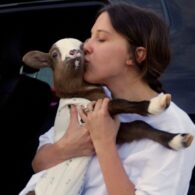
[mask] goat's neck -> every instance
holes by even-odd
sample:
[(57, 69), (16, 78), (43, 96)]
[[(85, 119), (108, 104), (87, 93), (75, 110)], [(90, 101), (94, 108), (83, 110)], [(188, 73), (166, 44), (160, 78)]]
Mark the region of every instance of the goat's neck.
[(75, 87), (68, 90), (59, 91), (58, 89), (57, 93), (60, 98), (68, 98), (79, 97), (88, 99), (92, 101), (92, 100), (96, 100), (100, 98), (104, 98), (105, 96), (104, 91), (101, 86), (97, 85), (90, 84), (85, 82), (82, 82), (82, 85), (78, 86), (75, 86)]

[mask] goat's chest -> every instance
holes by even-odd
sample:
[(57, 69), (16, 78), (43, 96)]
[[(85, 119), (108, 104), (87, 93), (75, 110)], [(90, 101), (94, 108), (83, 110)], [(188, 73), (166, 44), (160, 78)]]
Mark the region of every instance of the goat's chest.
[[(78, 110), (81, 105), (85, 107), (91, 102), (87, 99), (81, 98), (61, 98), (59, 104), (56, 115), (54, 125), (54, 129), (55, 135), (54, 140), (56, 141), (60, 139), (65, 133), (69, 124), (70, 120), (70, 105), (76, 105), (77, 109)], [(80, 117), (78, 114), (78, 119), (80, 122)]]

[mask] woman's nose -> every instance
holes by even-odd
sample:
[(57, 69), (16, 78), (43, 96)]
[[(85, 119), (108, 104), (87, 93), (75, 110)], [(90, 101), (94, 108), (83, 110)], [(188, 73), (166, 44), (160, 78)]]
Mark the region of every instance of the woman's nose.
[(83, 49), (85, 54), (90, 54), (92, 52), (92, 48), (90, 42), (90, 40), (88, 39), (84, 42), (83, 47)]

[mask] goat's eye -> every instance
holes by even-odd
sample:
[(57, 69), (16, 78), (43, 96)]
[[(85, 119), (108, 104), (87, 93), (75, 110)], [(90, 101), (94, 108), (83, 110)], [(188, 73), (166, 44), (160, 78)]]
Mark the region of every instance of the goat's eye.
[(76, 49), (73, 49), (69, 51), (70, 56), (71, 55), (73, 55), (78, 51)]
[(54, 53), (53, 51), (51, 56), (53, 57), (51, 58), (57, 58), (58, 54), (55, 50)]

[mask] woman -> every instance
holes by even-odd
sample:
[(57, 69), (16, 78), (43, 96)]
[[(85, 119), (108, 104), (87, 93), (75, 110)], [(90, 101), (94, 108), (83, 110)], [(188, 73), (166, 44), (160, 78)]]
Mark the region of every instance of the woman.
[[(50, 167), (70, 158), (80, 156), (95, 154), (87, 172), (84, 190), (82, 194), (87, 195), (126, 195), (187, 195), (192, 170), (195, 164), (195, 142), (187, 149), (177, 152), (169, 150), (154, 142), (149, 140), (144, 140), (121, 145), (116, 145), (116, 137), (119, 126), (119, 120), (116, 118), (111, 118), (107, 110), (109, 98), (97, 100), (93, 111), (88, 113), (80, 112), (81, 116), (86, 125), (80, 127), (76, 117), (77, 111), (73, 105), (71, 111), (72, 118), (66, 135), (56, 143), (53, 143), (52, 134), (52, 129), (44, 135), (40, 137), (40, 147), (33, 161), (33, 167), (36, 172)], [(135, 101), (148, 100), (163, 93), (159, 78), (169, 64), (170, 58), (170, 54), (168, 42), (168, 35), (166, 25), (154, 14), (150, 11), (145, 10), (125, 4), (116, 4), (105, 7), (101, 10), (91, 30), (91, 36), (84, 44), (84, 48), (86, 55), (85, 60), (87, 65), (87, 69), (84, 78), (88, 82), (101, 84), (107, 86), (111, 92), (110, 96)], [(195, 134), (195, 129), (194, 125), (185, 112), (178, 107), (172, 101), (170, 107), (164, 112), (157, 116), (140, 116), (136, 114), (130, 114), (122, 115), (118, 118), (123, 122), (137, 120), (143, 120), (157, 128), (166, 130), (170, 132), (183, 132)]]

